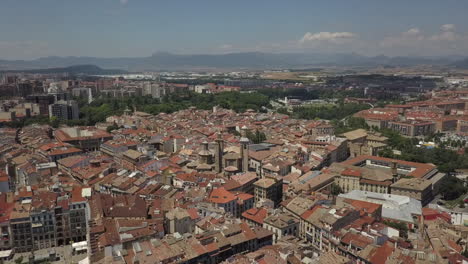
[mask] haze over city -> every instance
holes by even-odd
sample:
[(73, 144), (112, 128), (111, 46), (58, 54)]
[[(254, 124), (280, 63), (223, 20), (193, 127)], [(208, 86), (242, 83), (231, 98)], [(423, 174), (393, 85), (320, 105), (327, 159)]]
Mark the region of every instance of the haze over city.
[(136, 57), (149, 56), (155, 52), (169, 52), (179, 54), (212, 54), (255, 51), (266, 52), (358, 53), (363, 55), (372, 56), (383, 54), (389, 56), (425, 56), (462, 55), (468, 53), (468, 27), (466, 19), (467, 1), (442, 1), (433, 0), (423, 1), (296, 1), (292, 3), (287, 1), (162, 1), (136, 0), (99, 0), (61, 1), (57, 0), (35, 1), (23, 1), (5, 0), (0, 3), (0, 59), (31, 59), (48, 56)]
[(0, 5), (0, 264), (173, 264), (468, 264), (468, 1), (447, 0), (393, 1), (361, 0), (298, 1), (131, 0), (1, 0)]

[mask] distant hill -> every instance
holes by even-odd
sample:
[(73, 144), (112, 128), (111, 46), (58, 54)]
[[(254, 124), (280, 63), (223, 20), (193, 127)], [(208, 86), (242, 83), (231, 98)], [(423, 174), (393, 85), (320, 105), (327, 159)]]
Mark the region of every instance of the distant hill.
[(468, 58), (466, 58), (455, 62), (451, 65), (457, 68), (464, 69), (468, 69)]
[(382, 66), (402, 66), (427, 65), (449, 65), (455, 61), (452, 57), (442, 58), (410, 57), (393, 57), (381, 56), (369, 57), (353, 53), (324, 54), (314, 53), (272, 53), (252, 52), (220, 54), (182, 55), (160, 52), (147, 57), (118, 58), (74, 57), (47, 57), (29, 61), (21, 60), (0, 60), (0, 69), (15, 69), (15, 70), (69, 67), (75, 65), (95, 65), (104, 69), (117, 69), (131, 71), (158, 70), (178, 70), (211, 68), (216, 69), (222, 69), (245, 68), (249, 69), (302, 68), (311, 68), (319, 66), (365, 66), (369, 67)]
[(51, 68), (37, 69), (17, 70), (7, 71), (10, 72), (17, 72), (19, 71), (29, 73), (47, 74), (60, 73), (78, 74), (93, 75), (119, 74), (128, 73), (127, 71), (116, 69), (103, 69), (97, 66), (93, 65), (75, 65), (73, 66), (65, 67)]

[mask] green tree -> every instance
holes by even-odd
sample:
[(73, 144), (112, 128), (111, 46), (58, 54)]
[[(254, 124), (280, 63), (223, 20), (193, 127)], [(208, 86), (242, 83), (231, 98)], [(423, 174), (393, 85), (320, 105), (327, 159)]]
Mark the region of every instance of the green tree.
[(409, 231), (408, 227), (405, 223), (401, 222), (384, 221), (384, 224), (388, 226), (396, 229), (400, 231), (400, 237), (404, 238), (408, 238), (408, 231)]
[(58, 128), (61, 122), (62, 121), (58, 118), (54, 116), (53, 115), (50, 119), (50, 125), (54, 128)]
[(466, 258), (468, 258), (468, 246), (465, 245), (465, 248), (463, 252), (462, 251), (462, 255)]
[(351, 117), (347, 118), (346, 123), (342, 121), (338, 120), (332, 120), (332, 124), (334, 125), (335, 131), (336, 134), (340, 134), (354, 130), (359, 129), (370, 129), (365, 120), (365, 119), (357, 117)]
[(443, 181), (440, 187), (440, 192), (444, 199), (447, 200), (452, 200), (456, 199), (467, 192), (467, 187), (464, 186), (463, 181), (453, 176), (447, 176)]
[(17, 258), (13, 261), (17, 264), (19, 264), (23, 263), (23, 261), (24, 257), (22, 256), (21, 256)]
[(119, 128), (117, 124), (114, 123), (113, 125), (107, 127), (106, 130), (109, 134), (110, 132)]
[(331, 120), (336, 119), (340, 120), (350, 116), (357, 112), (363, 110), (371, 108), (369, 105), (350, 103), (352, 104), (325, 105), (316, 105), (295, 107), (293, 110), (293, 117), (300, 119), (313, 119), (317, 118)]
[(332, 195), (336, 196), (342, 193), (343, 193), (343, 191), (341, 187), (337, 184), (336, 183), (332, 183), (331, 187), (331, 191), (330, 189)]
[(277, 113), (282, 114), (289, 115), (289, 113), (286, 107), (282, 107), (277, 109)]
[(261, 133), (258, 129), (254, 132), (256, 133), (252, 133), (251, 131), (247, 131), (246, 135), (249, 140), (255, 144), (257, 144), (261, 143), (266, 140), (266, 136), (262, 131)]

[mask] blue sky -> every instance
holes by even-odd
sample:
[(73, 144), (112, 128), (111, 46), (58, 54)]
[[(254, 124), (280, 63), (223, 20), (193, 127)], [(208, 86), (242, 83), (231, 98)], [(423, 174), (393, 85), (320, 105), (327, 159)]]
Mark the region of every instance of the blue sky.
[(276, 52), (317, 52), (322, 53), (355, 52), (367, 55), (431, 55), (436, 56), (457, 54), (468, 55), (468, 0), (394, 0), (390, 1), (372, 0), (300, 0), (279, 1), (273, 0), (185, 0), (0, 0), (0, 59), (27, 59), (48, 56), (83, 56), (116, 57), (147, 56), (158, 51), (188, 54), (203, 54), (251, 51)]

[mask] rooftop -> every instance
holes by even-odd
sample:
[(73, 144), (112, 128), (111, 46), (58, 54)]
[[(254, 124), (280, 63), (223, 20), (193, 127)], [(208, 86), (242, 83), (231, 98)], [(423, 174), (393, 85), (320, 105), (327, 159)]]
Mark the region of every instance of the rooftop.
[(221, 187), (221, 188), (214, 189), (211, 193), (209, 198), (210, 202), (218, 204), (223, 204), (236, 200), (236, 196), (230, 192), (225, 189), (226, 188)]
[(382, 217), (406, 222), (413, 223), (414, 222), (413, 215), (422, 215), (422, 209), (421, 202), (415, 199), (405, 196), (398, 195), (392, 194), (386, 194), (363, 191), (358, 190), (354, 190), (345, 194), (341, 194), (338, 196), (339, 198), (350, 199), (368, 202), (382, 205)]
[(432, 183), (430, 180), (423, 179), (419, 178), (402, 178), (395, 183), (391, 185), (392, 188), (396, 188), (414, 190), (421, 191), (425, 190), (430, 187), (431, 187)]

